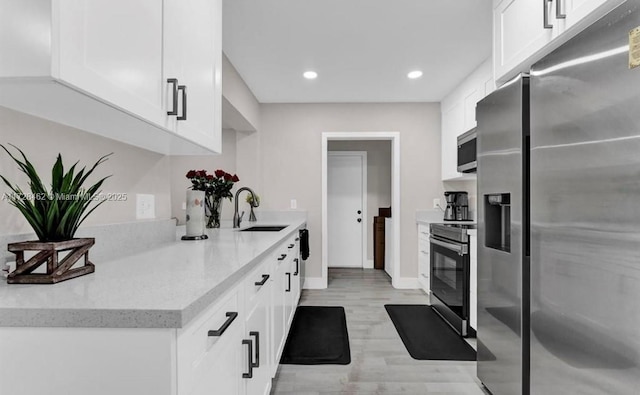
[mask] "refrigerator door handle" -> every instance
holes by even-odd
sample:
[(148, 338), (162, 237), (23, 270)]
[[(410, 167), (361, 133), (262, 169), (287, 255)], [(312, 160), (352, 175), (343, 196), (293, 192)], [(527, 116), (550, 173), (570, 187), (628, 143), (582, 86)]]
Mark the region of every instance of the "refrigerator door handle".
[(554, 0), (542, 0), (543, 4), (543, 28), (546, 29), (552, 29), (553, 25), (549, 23), (549, 8), (548, 3), (550, 3)]
[(566, 19), (567, 14), (562, 13), (562, 0), (556, 0), (556, 19)]

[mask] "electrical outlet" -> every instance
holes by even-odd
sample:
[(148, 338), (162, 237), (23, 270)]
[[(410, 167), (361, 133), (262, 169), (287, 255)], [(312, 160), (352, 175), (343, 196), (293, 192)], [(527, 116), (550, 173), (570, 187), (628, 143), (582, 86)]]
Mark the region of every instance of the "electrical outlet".
[(136, 219), (151, 219), (155, 218), (155, 196), (151, 194), (136, 194)]
[(440, 206), (440, 199), (438, 198), (434, 198), (433, 201), (433, 208), (439, 208)]
[(186, 210), (186, 202), (183, 201), (181, 207), (182, 210)]
[(290, 208), (293, 209), (297, 209), (297, 200), (295, 199), (291, 199), (290, 204)]

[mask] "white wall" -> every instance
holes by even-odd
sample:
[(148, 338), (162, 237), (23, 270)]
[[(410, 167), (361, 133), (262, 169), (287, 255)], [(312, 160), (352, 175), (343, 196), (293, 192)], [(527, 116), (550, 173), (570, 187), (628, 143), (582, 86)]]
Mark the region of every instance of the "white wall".
[(364, 224), (367, 234), (368, 245), (367, 246), (367, 260), (373, 260), (373, 252), (374, 248), (373, 239), (373, 217), (377, 216), (379, 207), (390, 207), (391, 203), (391, 141), (371, 141), (362, 140), (358, 141), (328, 141), (328, 151), (367, 151), (367, 217)]
[(227, 57), (223, 53), (222, 71), (223, 79), (222, 84), (223, 106), (223, 128), (229, 128), (238, 131), (257, 131), (260, 127), (260, 105), (255, 97), (244, 81), (230, 62)]
[(311, 238), (310, 243), (311, 255), (307, 264), (307, 277), (321, 277), (321, 132), (400, 131), (401, 169), (401, 213), (393, 213), (402, 219), (400, 277), (417, 277), (417, 236), (414, 210), (429, 207), (433, 199), (442, 197), (443, 189), (440, 174), (440, 108), (438, 103), (392, 103), (387, 104), (261, 104), (261, 130), (238, 140), (237, 160), (239, 164), (245, 161), (256, 164), (245, 168), (240, 176), (253, 181), (256, 192), (262, 197), (261, 207), (265, 209), (285, 210), (290, 208), (290, 199), (296, 198), (299, 209), (308, 210), (308, 226)]
[[(139, 193), (155, 195), (156, 218), (167, 219), (171, 216), (170, 206), (169, 161), (165, 156), (94, 135), (69, 127), (5, 108), (0, 106), (0, 143), (4, 145), (11, 143), (22, 149), (37, 169), (45, 184), (50, 184), (51, 168), (56, 159), (57, 154), (61, 152), (66, 169), (78, 160), (81, 165), (90, 167), (102, 155), (114, 152), (109, 160), (98, 167), (87, 182), (94, 182), (107, 175), (113, 175), (103, 185), (102, 192), (107, 193), (126, 193), (129, 199), (125, 201), (109, 201), (103, 204), (90, 215), (84, 225), (94, 225), (136, 221), (135, 195)], [(17, 209), (4, 200), (0, 200), (0, 234), (31, 233), (31, 228)], [(5, 152), (0, 151), (0, 174), (21, 186), (24, 190), (28, 190), (27, 179)], [(0, 182), (0, 196), (9, 192), (8, 187)]]
[[(170, 163), (171, 205), (171, 216), (177, 218), (180, 224), (184, 224), (186, 212), (182, 207), (186, 197), (186, 191), (192, 184), (186, 179), (186, 173), (190, 170), (207, 170), (211, 175), (216, 169), (221, 169), (229, 173), (233, 174), (237, 173), (236, 168), (236, 132), (229, 130), (222, 130), (222, 155), (194, 156), (172, 156), (168, 158)], [(225, 199), (223, 204), (221, 220), (233, 220), (234, 202)], [(241, 185), (243, 180), (242, 175), (238, 174)]]

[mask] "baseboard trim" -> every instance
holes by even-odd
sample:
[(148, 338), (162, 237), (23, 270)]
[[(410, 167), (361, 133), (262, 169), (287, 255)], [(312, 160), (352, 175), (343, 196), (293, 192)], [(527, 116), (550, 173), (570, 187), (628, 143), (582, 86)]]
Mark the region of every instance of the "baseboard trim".
[(305, 277), (304, 283), (303, 285), (303, 289), (324, 289), (326, 288), (324, 280), (322, 277)]
[(397, 289), (420, 289), (422, 288), (419, 283), (417, 278), (413, 278), (401, 277), (400, 278), (392, 279), (392, 286)]
[(374, 267), (374, 262), (371, 258), (369, 261), (369, 259), (365, 261), (363, 268), (366, 269), (373, 269)]

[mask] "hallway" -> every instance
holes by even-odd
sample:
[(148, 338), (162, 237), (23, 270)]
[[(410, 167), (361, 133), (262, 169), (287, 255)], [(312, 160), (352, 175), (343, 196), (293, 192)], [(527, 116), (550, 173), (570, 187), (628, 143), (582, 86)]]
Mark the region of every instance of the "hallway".
[(392, 288), (389, 277), (382, 270), (366, 269), (334, 269), (329, 269), (329, 288), (324, 290), (303, 290), (299, 305), (340, 306), (345, 307), (352, 360), (350, 365), (280, 365), (273, 383), (272, 394), (287, 395), (354, 394), (485, 394), (475, 375), (476, 362), (448, 361), (418, 361), (410, 357), (384, 308), (384, 304), (427, 304), (428, 297), (420, 290), (397, 290)]

